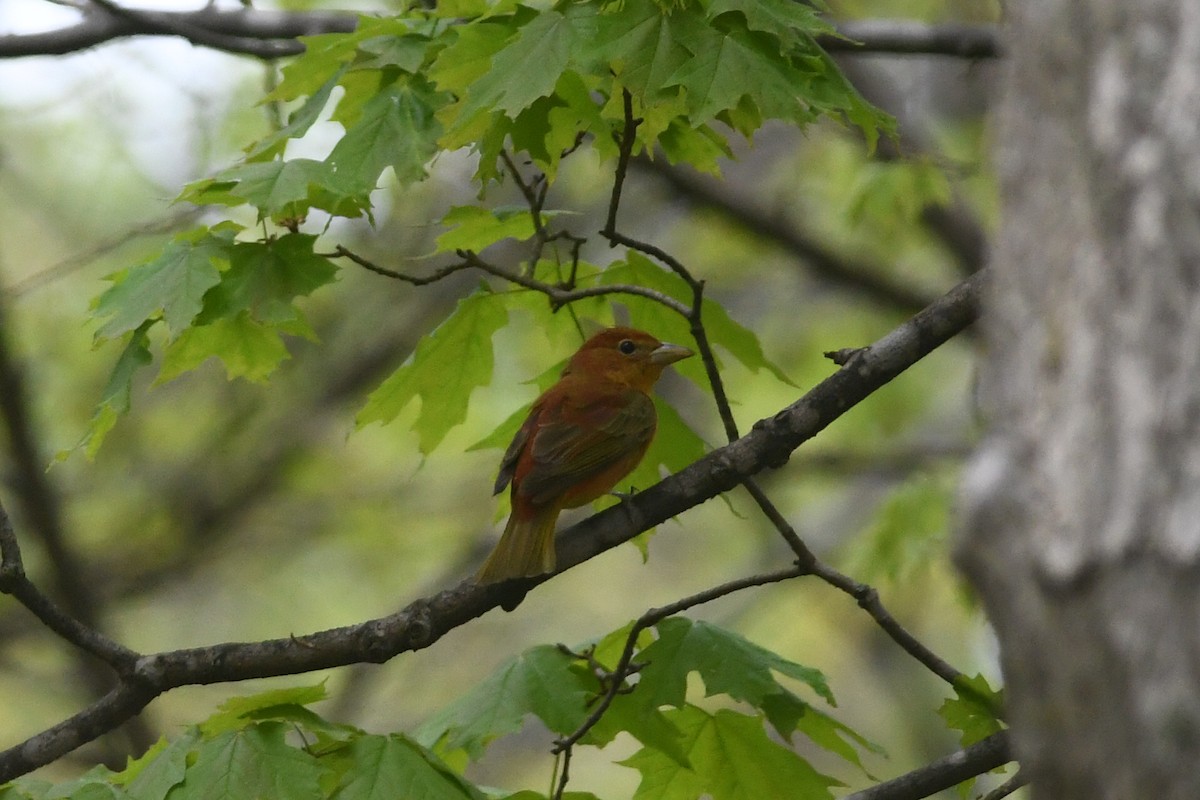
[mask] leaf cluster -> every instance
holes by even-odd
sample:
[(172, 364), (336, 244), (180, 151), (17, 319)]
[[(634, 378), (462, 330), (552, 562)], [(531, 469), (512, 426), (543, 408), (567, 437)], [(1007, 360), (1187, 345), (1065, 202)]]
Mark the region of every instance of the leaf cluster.
[[(479, 192), (509, 176), (522, 187), (529, 207), (456, 206), (444, 215), (435, 253), (475, 253), (503, 239), (537, 240), (534, 256), (523, 268), (528, 276), (546, 272), (551, 285), (574, 288), (581, 279), (611, 285), (629, 282), (690, 301), (688, 287), (672, 286), (665, 270), (631, 258), (605, 270), (579, 261), (578, 244), (565, 265), (561, 253), (544, 266), (540, 248), (570, 233), (549, 229), (558, 213), (543, 204), (563, 159), (585, 145), (604, 158), (625, 158), (644, 152), (715, 172), (718, 158), (730, 154), (728, 135), (751, 136), (769, 118), (804, 126), (820, 117), (850, 120), (870, 141), (893, 128), (892, 121), (861, 98), (815, 41), (833, 30), (811, 7), (786, 0), (708, 0), (669, 4), (646, 0), (561, 0), (547, 8), (504, 0), (445, 3), (384, 18), (362, 17), (354, 33), (307, 36), (305, 53), (283, 69), (282, 79), (264, 102), (293, 105), (286, 124), (249, 146), (242, 161), (184, 189), (180, 201), (226, 208), (229, 219), (179, 235), (156, 258), (111, 276), (112, 286), (96, 301), (97, 341), (120, 339), (125, 346), (81, 446), (91, 457), (129, 404), (132, 379), (152, 361), (151, 332), (161, 331), (163, 347), (157, 382), (168, 381), (214, 356), (223, 362), (228, 376), (263, 382), (289, 355), (285, 337), (313, 337), (297, 302), (336, 278), (337, 263), (316, 247), (322, 229), (333, 217), (373, 219), (372, 193), (391, 177), (401, 187), (424, 180), (440, 154), (464, 148), (474, 154)], [(428, 344), (380, 388), (360, 417), (360, 424), (394, 417), (394, 408), (437, 389), (439, 410), (422, 412), (418, 424), (423, 452), (432, 449), (465, 412), (471, 389), (490, 380), (491, 364), (484, 345), (464, 352), (461, 380), (435, 386), (421, 362), (470, 329), (483, 340), (506, 322), (497, 304), (469, 301), (441, 328), (442, 347)], [(755, 369), (766, 365), (754, 335), (734, 329), (718, 306), (707, 302), (702, 313), (731, 336), (716, 338)], [(288, 151), (326, 117), (344, 131), (325, 158), (295, 157)], [(667, 336), (683, 324), (643, 306), (634, 321)], [(235, 208), (252, 208), (263, 232), (236, 221)], [(519, 162), (535, 171), (525, 182), (515, 170)], [(312, 217), (317, 231), (300, 232)]]

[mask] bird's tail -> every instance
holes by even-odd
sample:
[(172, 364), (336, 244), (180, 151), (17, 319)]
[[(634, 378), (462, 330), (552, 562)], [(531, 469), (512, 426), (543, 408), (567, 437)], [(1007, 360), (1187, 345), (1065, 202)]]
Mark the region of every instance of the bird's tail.
[(514, 510), (498, 543), (475, 577), (477, 582), (485, 584), (525, 577), (533, 577), (553, 572), (556, 564), (554, 538), (558, 509), (551, 507), (526, 516)]

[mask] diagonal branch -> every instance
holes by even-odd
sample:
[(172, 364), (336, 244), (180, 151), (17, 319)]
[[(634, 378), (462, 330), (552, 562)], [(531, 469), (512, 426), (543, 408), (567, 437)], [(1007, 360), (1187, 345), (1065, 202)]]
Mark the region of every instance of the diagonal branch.
[[(504, 585), (481, 586), (468, 579), (457, 586), (416, 601), (394, 615), (306, 635), (249, 643), (230, 643), (158, 653), (139, 658), (109, 695), (58, 725), (0, 753), (0, 784), (42, 766), (134, 716), (154, 697), (175, 687), (299, 673), (363, 662), (381, 663), (403, 652), (429, 647), (446, 633), (500, 605), (511, 593)], [(782, 465), (794, 450), (862, 400), (970, 325), (977, 317), (985, 272), (964, 282), (856, 356), (851, 361), (798, 400), (768, 418), (759, 420), (745, 436), (704, 456), (686, 468), (618, 505), (586, 519), (559, 534), (560, 573), (579, 563), (736, 486), (765, 469)], [(554, 576), (547, 576), (527, 582), (531, 587)]]
[(38, 618), (45, 626), (76, 647), (99, 658), (118, 672), (132, 668), (138, 654), (113, 641), (70, 615), (37, 589), (25, 574), (18, 543), (6, 510), (0, 504), (0, 593), (12, 596)]
[(920, 800), (1003, 765), (1013, 760), (1008, 731), (1001, 731), (963, 749), (921, 767), (909, 773), (848, 796), (843, 800)]
[(932, 298), (914, 290), (867, 265), (842, 257), (809, 238), (775, 213), (748, 197), (739, 197), (731, 193), (729, 187), (681, 168), (667, 165), (660, 160), (639, 157), (633, 162), (638, 168), (651, 173), (663, 180), (686, 202), (697, 207), (712, 209), (737, 225), (779, 246), (802, 262), (813, 275), (834, 285), (848, 289), (870, 300), (913, 313), (925, 306)]

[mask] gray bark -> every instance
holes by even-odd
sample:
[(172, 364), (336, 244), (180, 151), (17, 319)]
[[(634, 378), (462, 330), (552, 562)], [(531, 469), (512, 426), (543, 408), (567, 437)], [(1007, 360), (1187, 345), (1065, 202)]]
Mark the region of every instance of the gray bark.
[(992, 430), (963, 483), (965, 520), (957, 560), (980, 592), (1000, 640), (1014, 744), (1036, 799), (1200, 798), (1200, 1), (1183, 0), (1025, 0), (1013, 3), (997, 135), (1004, 214), (984, 316), (988, 353), (979, 395)]

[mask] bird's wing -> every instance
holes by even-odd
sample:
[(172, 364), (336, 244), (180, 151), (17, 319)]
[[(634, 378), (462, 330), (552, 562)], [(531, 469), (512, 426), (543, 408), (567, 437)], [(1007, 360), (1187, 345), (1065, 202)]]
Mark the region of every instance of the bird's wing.
[(541, 403), (540, 398), (531, 408), (525, 420), (502, 457), (500, 468), (494, 487), (494, 494), (499, 494), (513, 479), (519, 459), (530, 437), (537, 426)]
[[(595, 491), (594, 497), (608, 490), (635, 465), (655, 433), (656, 415), (652, 399), (637, 390), (623, 390), (618, 392), (590, 397), (581, 402), (572, 402), (569, 397), (562, 403), (544, 408), (527, 440), (528, 456), (516, 469), (519, 473), (519, 491), (535, 503), (547, 503), (573, 489), (603, 478), (606, 473), (616, 469), (611, 482)], [(620, 469), (621, 463), (631, 461), (626, 468)]]

